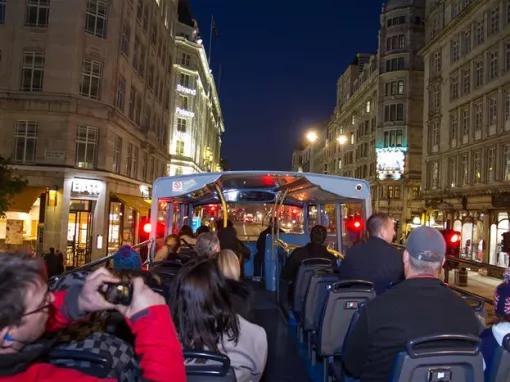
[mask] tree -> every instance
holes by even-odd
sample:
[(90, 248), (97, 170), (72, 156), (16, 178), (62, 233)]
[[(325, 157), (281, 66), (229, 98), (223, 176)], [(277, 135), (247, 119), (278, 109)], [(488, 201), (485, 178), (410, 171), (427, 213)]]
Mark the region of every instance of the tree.
[(0, 216), (3, 216), (8, 209), (9, 203), (9, 199), (14, 195), (22, 191), (25, 186), (26, 186), (27, 182), (20, 177), (14, 174), (14, 171), (8, 166), (9, 162), (0, 155)]

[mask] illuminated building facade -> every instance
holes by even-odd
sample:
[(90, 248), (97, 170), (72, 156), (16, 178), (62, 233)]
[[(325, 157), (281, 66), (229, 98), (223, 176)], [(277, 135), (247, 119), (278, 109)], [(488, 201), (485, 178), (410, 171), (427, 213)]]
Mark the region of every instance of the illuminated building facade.
[(179, 21), (177, 25), (176, 42), (176, 60), (174, 66), (175, 86), (175, 111), (171, 131), (170, 147), (171, 161), (169, 168), (169, 175), (192, 174), (190, 173), (221, 171), (220, 159), (221, 137), (224, 131), (223, 118), (215, 82), (198, 29), (196, 22), (192, 17), (186, 1), (179, 1)]
[(461, 254), (463, 258), (507, 268), (509, 264), (508, 254), (502, 251), (502, 234), (510, 230), (509, 218), (510, 202), (510, 1), (504, 0), (441, 1), (427, 2), (426, 42), (422, 52), (425, 64), (424, 131), (423, 192), (427, 210), (427, 222), (432, 225), (451, 228), (461, 232)]
[(0, 219), (0, 249), (33, 248), (40, 253), (53, 247), (65, 253), (68, 266), (76, 266), (103, 255), (125, 242), (136, 243), (139, 239), (139, 224), (148, 214), (149, 188), (155, 178), (165, 175), (170, 162), (168, 128), (173, 117), (174, 79), (172, 74), (175, 51), (174, 37), (177, 18), (177, 0), (72, 0), (58, 1), (0, 1), (0, 155), (11, 160), (13, 166), (28, 182), (28, 188), (13, 198), (6, 217)]

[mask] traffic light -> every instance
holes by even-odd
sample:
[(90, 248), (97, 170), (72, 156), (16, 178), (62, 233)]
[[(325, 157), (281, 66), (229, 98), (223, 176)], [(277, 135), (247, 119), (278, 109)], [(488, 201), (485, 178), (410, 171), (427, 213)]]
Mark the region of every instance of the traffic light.
[(508, 253), (510, 253), (510, 232), (504, 232), (502, 235), (502, 251)]
[(461, 233), (457, 231), (451, 229), (441, 230), (446, 243), (446, 255), (455, 257), (459, 257), (460, 253)]
[(363, 231), (364, 227), (364, 223), (363, 219), (359, 216), (355, 215), (357, 216), (349, 216), (346, 220), (346, 221), (345, 225), (347, 230), (352, 232), (355, 233), (360, 233)]

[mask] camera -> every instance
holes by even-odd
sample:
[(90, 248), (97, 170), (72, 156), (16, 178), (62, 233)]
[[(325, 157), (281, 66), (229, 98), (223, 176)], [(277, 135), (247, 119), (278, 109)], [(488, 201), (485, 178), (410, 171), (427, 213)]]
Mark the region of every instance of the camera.
[(105, 300), (115, 305), (123, 305), (128, 306), (131, 304), (133, 292), (133, 288), (132, 283), (128, 282), (122, 282), (120, 283), (104, 283), (100, 291), (104, 295)]

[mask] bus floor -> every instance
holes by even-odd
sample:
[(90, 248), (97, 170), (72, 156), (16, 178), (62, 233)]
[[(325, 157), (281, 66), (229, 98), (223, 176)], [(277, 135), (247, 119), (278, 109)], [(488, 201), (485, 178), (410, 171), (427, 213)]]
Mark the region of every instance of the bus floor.
[(261, 326), (265, 329), (268, 340), (268, 359), (265, 372), (262, 381), (267, 382), (285, 381), (294, 382), (317, 382), (322, 381), (322, 368), (320, 362), (315, 366), (311, 366), (311, 362), (307, 358), (307, 352), (305, 346), (299, 343), (296, 334), (296, 328), (295, 324), (285, 322), (282, 311), (278, 307), (275, 298), (275, 294), (267, 291), (258, 283), (253, 282), (252, 285), (254, 291), (253, 302), (253, 307), (255, 323)]

